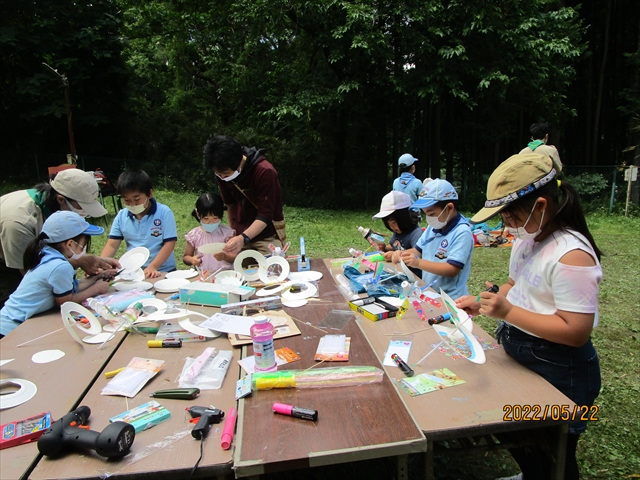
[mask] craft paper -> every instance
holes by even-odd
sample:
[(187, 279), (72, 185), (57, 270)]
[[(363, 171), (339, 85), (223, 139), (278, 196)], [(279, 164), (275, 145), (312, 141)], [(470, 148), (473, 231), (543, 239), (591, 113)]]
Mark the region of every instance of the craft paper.
[(412, 396), (416, 396), (457, 385), (467, 383), (447, 368), (441, 369), (404, 379), (400, 382), (400, 386)]
[(237, 334), (250, 336), (250, 328), (254, 322), (254, 318), (239, 316), (216, 313), (198, 326), (219, 332)]
[(408, 363), (409, 355), (412, 343), (411, 341), (401, 340), (391, 340), (390, 342), (383, 361), (383, 365), (397, 367), (396, 363), (391, 359), (391, 355), (395, 353), (406, 363)]

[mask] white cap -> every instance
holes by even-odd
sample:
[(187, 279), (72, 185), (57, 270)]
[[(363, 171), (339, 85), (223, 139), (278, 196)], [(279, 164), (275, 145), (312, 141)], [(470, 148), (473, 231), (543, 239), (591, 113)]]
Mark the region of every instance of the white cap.
[(98, 202), (99, 192), (99, 187), (96, 181), (92, 175), (79, 169), (67, 169), (58, 173), (50, 183), (53, 189), (58, 193), (77, 202), (84, 211), (91, 217), (98, 218), (107, 214), (107, 210)]
[(371, 218), (385, 218), (395, 211), (400, 209), (409, 208), (412, 204), (411, 197), (406, 193), (398, 191), (391, 191), (383, 197), (380, 208), (380, 211)]

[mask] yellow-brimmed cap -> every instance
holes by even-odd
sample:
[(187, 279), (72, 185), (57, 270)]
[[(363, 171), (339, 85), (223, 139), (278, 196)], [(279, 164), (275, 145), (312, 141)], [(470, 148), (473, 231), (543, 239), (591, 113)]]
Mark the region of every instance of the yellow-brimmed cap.
[(482, 223), (496, 215), (514, 201), (526, 195), (535, 191), (555, 178), (557, 173), (553, 166), (552, 160), (549, 156), (533, 153), (526, 153), (512, 156), (497, 167), (489, 179), (487, 187), (487, 200), (484, 207), (469, 220), (473, 223)]

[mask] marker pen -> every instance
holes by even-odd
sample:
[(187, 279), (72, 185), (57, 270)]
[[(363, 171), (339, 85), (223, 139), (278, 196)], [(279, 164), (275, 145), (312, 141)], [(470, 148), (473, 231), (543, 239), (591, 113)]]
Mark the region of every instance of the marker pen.
[(428, 324), (431, 325), (439, 324), (451, 319), (451, 314), (447, 312), (441, 315), (428, 319)]
[[(495, 284), (484, 291), (487, 292), (494, 293), (498, 293), (499, 291), (499, 286)], [(476, 299), (476, 302), (480, 302), (481, 298), (481, 297), (479, 294)]]
[(228, 413), (223, 429), (221, 437), (221, 446), (224, 450), (228, 450), (230, 447), (232, 442), (236, 424), (237, 412), (236, 408), (231, 408)]
[(295, 417), (308, 420), (316, 421), (318, 418), (318, 414), (317, 410), (308, 409), (285, 404), (279, 403), (274, 403), (272, 408), (274, 413), (278, 413)]
[(178, 348), (182, 347), (182, 340), (148, 340), (147, 344), (149, 348)]
[(401, 357), (394, 353), (391, 356), (392, 359), (406, 376), (411, 378), (414, 374), (414, 372), (408, 364), (403, 361)]
[(121, 367), (113, 371), (105, 372), (105, 378), (112, 378), (114, 377), (123, 370), (124, 370), (125, 367)]

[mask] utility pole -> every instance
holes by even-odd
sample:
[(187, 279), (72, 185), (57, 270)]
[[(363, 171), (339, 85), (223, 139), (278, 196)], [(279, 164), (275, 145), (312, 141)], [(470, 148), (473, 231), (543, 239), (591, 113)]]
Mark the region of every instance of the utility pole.
[(66, 74), (59, 74), (56, 69), (54, 69), (46, 63), (42, 62), (42, 65), (46, 67), (50, 71), (59, 78), (64, 87), (65, 103), (69, 137), (70, 145), (70, 155), (67, 156), (67, 163), (76, 164), (76, 159), (77, 161), (75, 146), (73, 129), (72, 124), (72, 114), (70, 104), (70, 86)]

